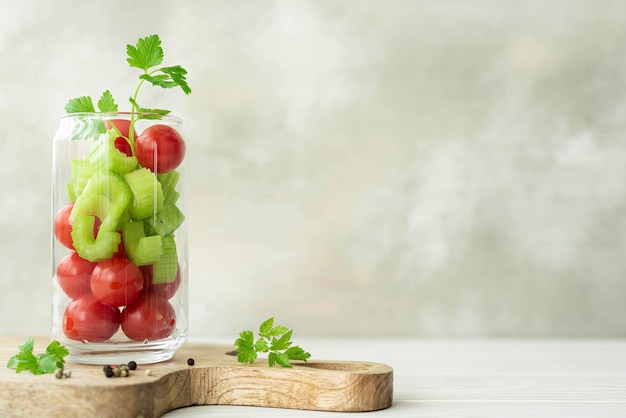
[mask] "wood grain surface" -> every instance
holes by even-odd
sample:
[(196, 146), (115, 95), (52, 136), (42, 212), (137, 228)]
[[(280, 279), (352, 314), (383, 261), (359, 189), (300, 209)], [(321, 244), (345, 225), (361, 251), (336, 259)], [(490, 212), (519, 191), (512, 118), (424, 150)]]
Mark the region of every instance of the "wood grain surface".
[[(233, 350), (233, 346), (192, 343), (184, 345), (170, 361), (149, 365), (141, 365), (127, 377), (106, 378), (100, 366), (67, 363), (66, 368), (73, 372), (70, 378), (57, 379), (54, 375), (34, 375), (29, 372), (18, 373), (5, 367), (10, 357), (16, 354), (23, 339), (0, 339), (0, 409), (3, 417), (60, 416), (64, 417), (143, 418), (159, 417), (172, 409), (194, 405), (242, 405), (325, 411), (370, 411), (388, 408), (392, 404), (393, 390), (393, 369), (385, 364), (366, 362), (311, 360), (307, 363), (295, 362), (293, 368), (268, 367), (266, 359), (258, 359), (252, 366), (238, 363), (236, 357), (226, 353)], [(50, 340), (38, 339), (35, 344), (35, 353), (43, 352)], [(187, 365), (187, 358), (195, 359), (195, 366)], [(147, 375), (146, 369), (152, 370), (152, 375)]]

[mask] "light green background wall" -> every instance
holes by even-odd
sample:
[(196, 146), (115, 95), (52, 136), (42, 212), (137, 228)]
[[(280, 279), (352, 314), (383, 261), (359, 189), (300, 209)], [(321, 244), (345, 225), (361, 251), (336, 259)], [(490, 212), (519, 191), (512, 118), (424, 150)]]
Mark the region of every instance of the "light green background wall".
[(166, 62), (187, 67), (192, 96), (152, 89), (143, 93), (144, 102), (170, 108), (185, 120), (189, 143), (190, 191), (191, 336), (230, 336), (272, 315), (304, 336), (626, 336), (626, 3), (622, 1), (399, 1), (67, 1), (1, 1), (0, 12), (0, 235), (0, 334), (47, 334), (50, 314), (50, 197), (51, 141), (66, 99), (85, 94), (96, 96), (109, 87), (120, 102), (131, 93), (137, 74), (125, 64), (125, 45), (154, 32), (163, 38)]

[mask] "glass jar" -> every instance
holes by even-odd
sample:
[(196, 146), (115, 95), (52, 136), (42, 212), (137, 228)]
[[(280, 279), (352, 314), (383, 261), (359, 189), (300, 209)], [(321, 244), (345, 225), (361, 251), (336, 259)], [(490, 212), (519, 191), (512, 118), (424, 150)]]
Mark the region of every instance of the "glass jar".
[(188, 262), (185, 177), (186, 173), (185, 146), (182, 120), (177, 117), (134, 113), (77, 113), (62, 117), (54, 139), (53, 154), (53, 190), (52, 203), (54, 236), (52, 248), (53, 273), (52, 336), (68, 348), (70, 361), (92, 364), (151, 363), (167, 360), (185, 343), (188, 332), (187, 292)]

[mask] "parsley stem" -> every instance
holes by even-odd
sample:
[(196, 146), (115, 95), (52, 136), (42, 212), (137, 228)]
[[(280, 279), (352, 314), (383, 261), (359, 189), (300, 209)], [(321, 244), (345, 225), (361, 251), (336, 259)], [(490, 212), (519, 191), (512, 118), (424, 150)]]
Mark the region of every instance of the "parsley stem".
[[(140, 81), (136, 87), (131, 105), (131, 118), (129, 130), (129, 141), (132, 149), (134, 150), (134, 126), (137, 119), (136, 115), (137, 113), (136, 108), (137, 108), (136, 104), (136, 100), (138, 96), (139, 91), (145, 80), (146, 79), (140, 79)], [(143, 72), (147, 74), (147, 70)]]

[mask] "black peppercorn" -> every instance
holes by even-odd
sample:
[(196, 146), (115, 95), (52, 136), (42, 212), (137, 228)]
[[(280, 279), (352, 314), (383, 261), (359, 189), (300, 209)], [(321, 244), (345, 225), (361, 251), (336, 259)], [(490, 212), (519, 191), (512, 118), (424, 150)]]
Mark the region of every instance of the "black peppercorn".
[(187, 363), (189, 366), (193, 366), (195, 364), (195, 360), (193, 358), (189, 358), (187, 361)]
[(130, 361), (127, 366), (131, 370), (136, 370), (137, 366), (137, 363), (134, 361)]
[(107, 378), (109, 378), (113, 377), (113, 371), (111, 367), (110, 367), (106, 369), (105, 368), (104, 372)]

